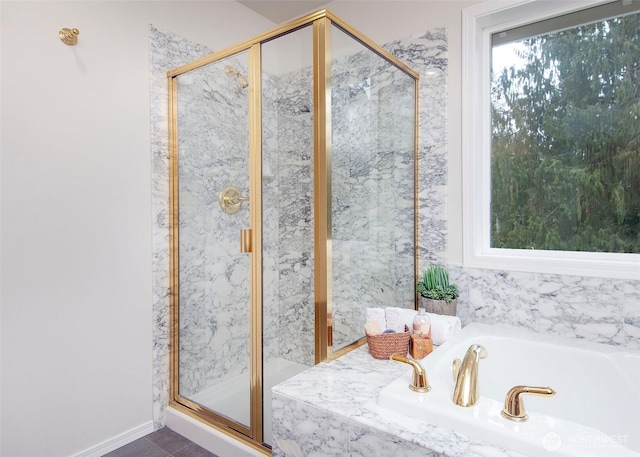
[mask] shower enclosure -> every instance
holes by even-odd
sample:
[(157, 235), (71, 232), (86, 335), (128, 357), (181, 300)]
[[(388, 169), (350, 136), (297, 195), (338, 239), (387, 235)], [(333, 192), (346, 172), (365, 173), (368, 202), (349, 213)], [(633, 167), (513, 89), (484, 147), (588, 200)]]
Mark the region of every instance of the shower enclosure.
[(415, 308), (416, 184), (417, 74), (329, 11), (321, 10), (262, 35), (169, 72), (171, 200), (171, 405), (267, 453), (271, 444), (270, 387), (321, 361), (330, 359), (362, 342), (366, 308), (393, 306)]

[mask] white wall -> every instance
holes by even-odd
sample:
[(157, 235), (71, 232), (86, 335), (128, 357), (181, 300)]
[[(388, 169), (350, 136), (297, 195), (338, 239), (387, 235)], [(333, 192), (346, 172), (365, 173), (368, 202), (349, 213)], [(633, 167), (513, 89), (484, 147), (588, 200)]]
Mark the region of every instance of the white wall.
[(437, 28), (446, 28), (448, 32), (448, 105), (447, 109), (448, 121), (448, 197), (447, 204), (448, 254), (447, 263), (462, 264), (462, 166), (461, 133), (462, 35), (461, 27), (462, 17), (462, 9), (480, 1), (436, 1), (428, 0), (366, 1), (336, 0), (327, 4), (326, 7), (379, 44), (413, 36)]
[[(54, 457), (71, 455), (152, 421), (152, 385), (151, 198), (148, 24), (153, 23), (217, 50), (271, 28), (273, 24), (235, 2), (56, 2), (1, 2), (1, 222), (1, 407), (0, 454), (7, 457)], [(78, 46), (65, 46), (56, 36), (60, 27), (77, 27), (80, 31)]]

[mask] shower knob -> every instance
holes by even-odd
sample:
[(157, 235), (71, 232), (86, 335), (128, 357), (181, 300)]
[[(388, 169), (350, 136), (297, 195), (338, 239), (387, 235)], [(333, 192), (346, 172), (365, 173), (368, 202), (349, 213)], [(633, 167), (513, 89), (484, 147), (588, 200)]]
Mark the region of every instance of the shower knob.
[(240, 191), (237, 187), (233, 186), (224, 186), (220, 192), (219, 197), (219, 203), (221, 208), (225, 213), (230, 214), (234, 214), (238, 212), (241, 208), (244, 201), (248, 201), (250, 197), (243, 197)]

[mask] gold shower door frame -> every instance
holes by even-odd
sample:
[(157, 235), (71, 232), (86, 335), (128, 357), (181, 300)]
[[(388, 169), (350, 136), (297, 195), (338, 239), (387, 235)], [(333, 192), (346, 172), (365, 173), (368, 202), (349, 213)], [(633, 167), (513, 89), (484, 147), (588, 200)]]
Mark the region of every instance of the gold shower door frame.
[[(169, 102), (170, 244), (170, 406), (229, 435), (239, 439), (260, 452), (270, 456), (270, 449), (263, 443), (262, 326), (262, 177), (261, 44), (311, 24), (313, 28), (314, 102), (314, 219), (315, 359), (316, 363), (336, 357), (364, 343), (364, 338), (338, 351), (332, 349), (331, 257), (332, 253), (331, 224), (331, 28), (332, 24), (414, 79), (415, 83), (414, 168), (414, 281), (417, 276), (417, 263), (418, 129), (418, 98), (419, 77), (416, 72), (328, 10), (324, 9), (300, 18), (244, 42), (196, 60), (168, 72)], [(187, 72), (248, 50), (249, 106), (249, 183), (251, 243), (250, 264), (250, 426), (247, 427), (200, 406), (179, 394), (179, 291), (178, 146), (177, 77)]]

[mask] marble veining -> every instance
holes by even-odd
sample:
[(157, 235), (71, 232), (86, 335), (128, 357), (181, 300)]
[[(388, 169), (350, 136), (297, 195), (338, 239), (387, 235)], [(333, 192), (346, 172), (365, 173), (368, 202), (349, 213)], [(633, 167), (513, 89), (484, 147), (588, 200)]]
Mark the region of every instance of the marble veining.
[(418, 159), (418, 202), (419, 212), (418, 247), (419, 271), (425, 268), (433, 261), (446, 262), (447, 243), (446, 216), (447, 184), (447, 64), (447, 29), (437, 28), (415, 36), (391, 42), (382, 46), (387, 50), (420, 74), (419, 89), (419, 115), (418, 134), (419, 138)]
[(278, 256), (276, 260), (278, 290), (273, 307), (277, 312), (277, 335), (280, 358), (311, 366), (315, 363), (314, 300), (313, 183), (313, 79), (310, 67), (298, 70), (275, 76), (275, 109), (276, 119), (274, 129), (277, 148), (272, 155), (277, 157), (277, 193), (274, 211), (276, 211)]
[[(333, 339), (335, 350), (363, 336), (364, 309), (368, 306), (412, 305), (413, 219), (413, 113), (412, 80), (366, 49), (332, 61), (332, 259)], [(273, 233), (267, 234), (280, 261), (276, 279), (280, 311), (277, 326), (279, 354), (284, 358), (307, 364), (314, 364), (314, 303), (313, 188), (313, 103), (312, 67), (269, 77), (277, 81), (277, 94), (263, 93), (269, 104), (275, 103), (276, 125), (268, 127), (262, 152), (272, 174), (268, 178), (279, 198), (275, 207), (268, 211), (278, 218), (277, 236)], [(269, 291), (270, 300), (277, 296)]]
[(162, 31), (151, 25), (149, 31), (150, 73), (150, 102), (152, 177), (153, 244), (153, 369), (153, 418), (155, 428), (164, 426), (164, 412), (169, 400), (169, 308), (169, 216), (168, 197), (169, 193), (168, 100), (168, 88), (166, 72), (211, 52), (208, 48), (168, 32)]
[(563, 275), (514, 272), (465, 268), (451, 266), (450, 271), (452, 280), (459, 285), (461, 293), (458, 303), (458, 315), (464, 325), (471, 322), (500, 323), (522, 327), (548, 334), (561, 334), (568, 337), (585, 339), (593, 342), (625, 346), (634, 349), (640, 347), (640, 319), (640, 281), (619, 280)]
[(249, 336), (249, 256), (240, 252), (238, 238), (240, 230), (249, 226), (249, 202), (244, 204), (237, 214), (225, 214), (218, 203), (219, 192), (225, 185), (236, 185), (245, 196), (249, 191), (248, 166), (248, 89), (240, 86), (234, 76), (229, 76), (225, 70), (228, 65), (245, 76), (247, 71), (247, 53), (242, 53), (197, 69), (178, 77), (178, 178), (180, 235), (179, 239), (180, 355), (180, 395), (188, 397), (223, 381), (227, 377), (241, 374), (249, 370), (249, 352), (247, 343)]
[(365, 457), (378, 455), (388, 457), (439, 457), (443, 455), (437, 451), (428, 450), (423, 447), (405, 440), (397, 436), (373, 430), (368, 426), (357, 423), (353, 423), (350, 427), (350, 438), (349, 455), (352, 457)]
[(279, 187), (279, 162), (277, 128), (277, 86), (278, 80), (269, 73), (264, 73), (261, 84), (263, 89), (262, 105), (263, 141), (262, 147), (263, 157), (262, 165), (263, 169), (262, 195), (263, 227), (263, 360), (267, 362), (280, 357), (280, 350), (278, 334), (279, 322), (279, 300), (280, 286), (278, 269), (280, 252), (278, 215)]
[(414, 103), (414, 80), (359, 44), (354, 53), (332, 60), (331, 102), (332, 156), (332, 266), (333, 338), (334, 351), (362, 337), (366, 307), (413, 306), (413, 249)]
[(328, 456), (341, 457), (345, 455), (344, 450), (349, 446), (349, 422), (346, 418), (333, 414), (322, 409), (309, 406), (282, 396), (274, 396), (272, 403), (272, 413), (283, 419), (279, 421), (273, 421), (273, 430), (274, 436), (278, 436), (278, 448), (283, 450), (281, 455), (297, 457), (316, 456)]

